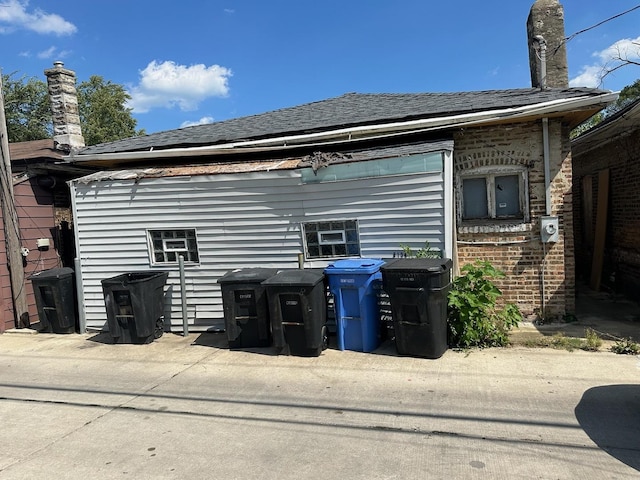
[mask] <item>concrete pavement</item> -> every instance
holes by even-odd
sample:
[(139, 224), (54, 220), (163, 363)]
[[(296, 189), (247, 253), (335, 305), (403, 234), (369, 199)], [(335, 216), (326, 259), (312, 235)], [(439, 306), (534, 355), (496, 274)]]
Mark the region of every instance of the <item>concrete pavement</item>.
[(149, 345), (108, 344), (108, 334), (58, 335), (0, 334), (0, 479), (263, 479), (505, 479), (640, 478), (640, 359), (611, 353), (519, 348), (488, 349), (463, 353), (448, 351), (438, 361), (399, 356), (389, 341), (372, 354), (328, 349), (318, 357), (278, 356), (272, 349), (228, 350), (222, 334), (165, 335)]

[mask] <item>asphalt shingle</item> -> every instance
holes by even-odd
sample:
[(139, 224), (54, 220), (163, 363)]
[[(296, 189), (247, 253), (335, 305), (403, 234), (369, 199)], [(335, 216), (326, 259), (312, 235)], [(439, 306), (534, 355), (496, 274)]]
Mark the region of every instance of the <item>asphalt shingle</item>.
[(350, 93), (334, 98), (250, 116), (237, 118), (205, 125), (194, 126), (125, 139), (119, 141), (87, 147), (79, 155), (149, 150), (210, 145), (243, 140), (252, 140), (284, 135), (318, 132), (339, 128), (374, 124), (384, 122), (418, 119), (526, 106), (556, 100), (599, 95), (607, 92), (601, 90), (586, 88), (548, 89), (544, 90), (529, 88), (523, 89), (444, 93), (414, 93), (368, 94)]

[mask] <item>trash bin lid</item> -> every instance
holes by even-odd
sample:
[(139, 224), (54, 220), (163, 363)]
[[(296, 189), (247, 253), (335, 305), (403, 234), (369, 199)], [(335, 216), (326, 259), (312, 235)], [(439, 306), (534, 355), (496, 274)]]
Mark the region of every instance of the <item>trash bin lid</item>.
[(74, 274), (74, 270), (65, 266), (61, 268), (57, 268), (41, 271), (34, 274), (28, 277), (29, 280), (33, 280), (59, 278), (65, 278)]
[(280, 270), (273, 268), (262, 268), (257, 267), (253, 268), (244, 268), (232, 270), (228, 272), (216, 281), (221, 284), (230, 283), (260, 283), (276, 274)]
[(452, 269), (452, 260), (447, 258), (407, 258), (393, 260), (381, 267), (381, 271), (395, 271), (393, 270), (404, 271), (425, 272), (437, 274)]
[(136, 271), (122, 274), (109, 278), (101, 280), (102, 286), (117, 285), (125, 285), (141, 283), (162, 281), (163, 283), (167, 280), (169, 273), (168, 271)]
[(349, 259), (339, 260), (332, 264), (328, 265), (326, 269), (324, 270), (325, 274), (370, 274), (378, 272), (381, 266), (385, 264), (384, 260), (371, 258), (361, 258), (357, 259)]
[(324, 280), (324, 274), (322, 270), (318, 269), (291, 269), (278, 272), (277, 274), (262, 282), (262, 285), (269, 286), (314, 286)]

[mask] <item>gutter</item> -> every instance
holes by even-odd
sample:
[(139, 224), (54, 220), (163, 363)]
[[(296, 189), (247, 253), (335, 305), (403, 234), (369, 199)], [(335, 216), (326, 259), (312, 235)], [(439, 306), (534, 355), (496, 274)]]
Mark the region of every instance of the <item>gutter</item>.
[(93, 161), (123, 161), (183, 157), (207, 156), (211, 155), (256, 152), (267, 152), (273, 150), (284, 150), (308, 146), (349, 143), (356, 140), (386, 138), (399, 135), (440, 130), (454, 127), (475, 126), (506, 119), (515, 120), (532, 116), (548, 116), (554, 114), (578, 110), (585, 107), (606, 106), (617, 98), (618, 93), (608, 93), (603, 95), (555, 100), (528, 106), (426, 119), (387, 123), (371, 126), (351, 127), (316, 133), (284, 136), (258, 140), (249, 140), (197, 147), (186, 147), (158, 150), (89, 154), (72, 154), (64, 158), (65, 163), (79, 163)]

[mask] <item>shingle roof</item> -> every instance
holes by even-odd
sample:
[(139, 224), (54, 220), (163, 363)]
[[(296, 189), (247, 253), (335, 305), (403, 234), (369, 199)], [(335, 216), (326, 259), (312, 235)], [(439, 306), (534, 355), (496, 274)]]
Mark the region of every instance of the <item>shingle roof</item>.
[(27, 160), (53, 160), (58, 161), (62, 159), (65, 153), (54, 148), (54, 143), (53, 139), (45, 139), (43, 140), (39, 140), (20, 142), (10, 143), (9, 146), (10, 157), (12, 161)]
[(585, 88), (549, 89), (544, 90), (529, 88), (521, 89), (447, 93), (371, 94), (350, 93), (338, 97), (251, 116), (237, 118), (205, 125), (192, 126), (88, 147), (79, 154), (96, 154), (210, 145), (234, 141), (266, 138), (288, 134), (319, 132), (337, 128), (374, 124), (384, 122), (417, 119), (525, 106), (557, 100), (600, 95), (607, 92), (601, 90)]

